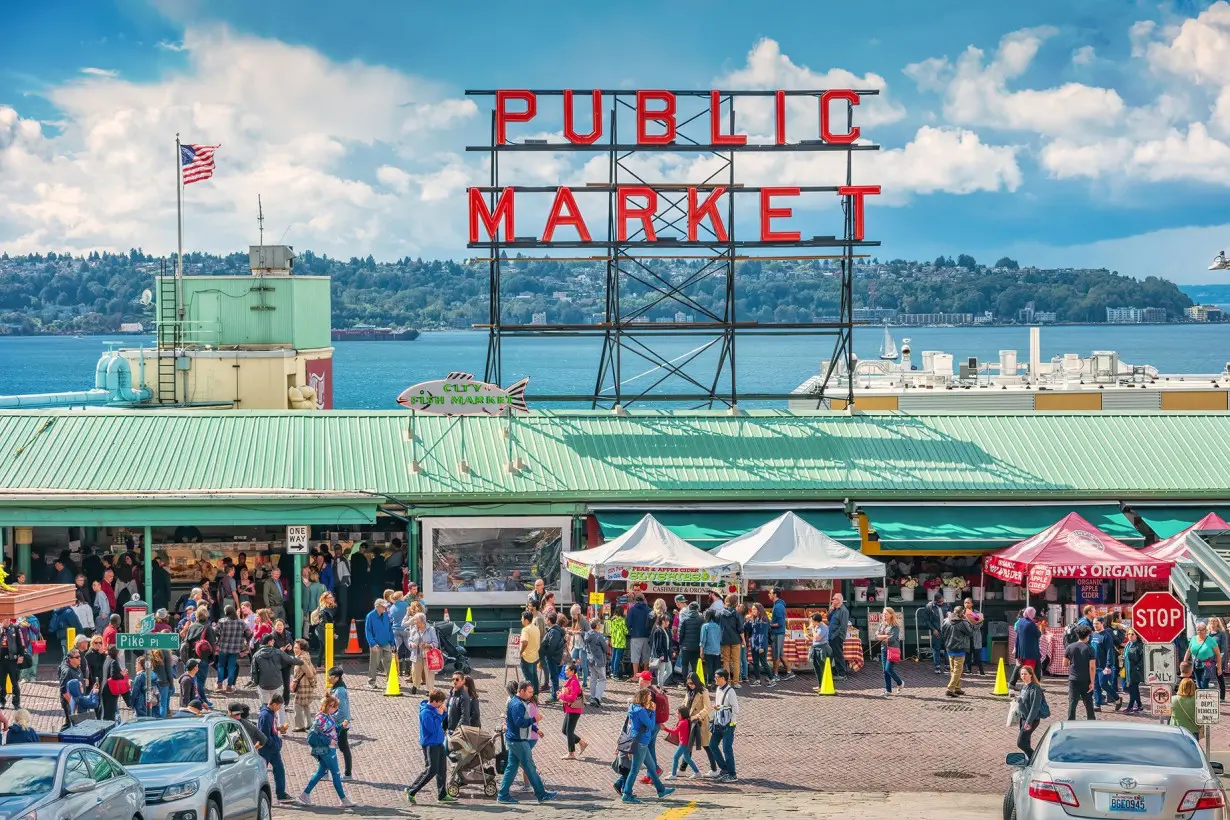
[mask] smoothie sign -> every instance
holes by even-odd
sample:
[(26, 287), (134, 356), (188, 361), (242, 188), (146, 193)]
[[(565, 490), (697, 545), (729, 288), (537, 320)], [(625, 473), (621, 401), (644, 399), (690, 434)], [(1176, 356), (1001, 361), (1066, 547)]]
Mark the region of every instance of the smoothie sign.
[(476, 380), (471, 373), (452, 372), (445, 379), (419, 383), (405, 389), (397, 398), (397, 402), (404, 407), (421, 413), (450, 416), (484, 415), (495, 416), (507, 415), (511, 411), (528, 412), (524, 393), (530, 379), (523, 379), (506, 388)]

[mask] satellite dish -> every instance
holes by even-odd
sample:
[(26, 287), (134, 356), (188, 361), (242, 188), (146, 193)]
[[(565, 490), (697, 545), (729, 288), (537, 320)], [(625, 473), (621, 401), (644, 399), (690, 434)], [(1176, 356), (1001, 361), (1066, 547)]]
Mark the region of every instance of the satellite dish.
[(151, 305), (153, 296), (151, 290), (145, 289), (139, 297), (139, 303), (143, 306)]

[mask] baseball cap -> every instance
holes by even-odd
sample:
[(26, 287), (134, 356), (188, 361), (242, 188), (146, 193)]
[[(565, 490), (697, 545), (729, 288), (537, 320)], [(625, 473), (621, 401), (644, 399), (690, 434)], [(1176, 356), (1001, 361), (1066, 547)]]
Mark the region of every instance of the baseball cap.
[(677, 602), (686, 602), (687, 599), (685, 595), (681, 594), (677, 594), (674, 599)]
[(652, 681), (653, 677), (652, 673), (648, 671), (643, 671), (637, 676), (639, 680), (649, 682), (647, 681)]

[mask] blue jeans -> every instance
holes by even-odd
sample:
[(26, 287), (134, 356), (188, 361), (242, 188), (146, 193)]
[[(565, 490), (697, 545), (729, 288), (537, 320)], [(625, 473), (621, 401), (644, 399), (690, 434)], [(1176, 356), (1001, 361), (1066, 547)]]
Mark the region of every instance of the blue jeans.
[(708, 748), (719, 770), (733, 777), (736, 776), (735, 760), (733, 753), (733, 745), (734, 725), (725, 727), (714, 727), (711, 734), (711, 740)]
[[(279, 798), (287, 795), (285, 769), (280, 753), (271, 752), (261, 748), (259, 753), (272, 770), (275, 787), (275, 797)], [(334, 765), (336, 771), (336, 755)]]
[(622, 648), (612, 648), (612, 667), (611, 672), (612, 676), (619, 676), (625, 650)]
[(330, 747), (318, 759), (318, 768), (309, 780), (304, 790), (304, 794), (310, 794), (315, 787), (328, 773), (331, 777), (337, 796), (342, 800), (346, 799), (340, 775), (336, 749)]
[(1193, 658), (1193, 677), (1197, 685), (1198, 689), (1207, 689), (1210, 683), (1209, 678), (1216, 680), (1215, 674), (1209, 675), (1204, 661)]
[(692, 758), (690, 745), (682, 745), (677, 747), (673, 757), (671, 774), (674, 775), (678, 774), (680, 761), (683, 761), (683, 768), (686, 772), (686, 768), (690, 765), (693, 771), (699, 774), (699, 770)]
[(752, 651), (752, 662), (750, 670), (756, 677), (759, 681), (762, 672), (770, 680), (774, 680), (775, 676), (769, 666), (767, 659), (767, 649), (754, 649)]
[(533, 690), (536, 696), (539, 692), (540, 686), (537, 662), (530, 662), (523, 660), (520, 663), (520, 667), (523, 678), (523, 680), (532, 684)]
[(1105, 674), (1104, 668), (1099, 668), (1095, 670), (1095, 679), (1094, 700), (1095, 706), (1100, 706), (1105, 702), (1112, 703), (1119, 699), (1115, 685), (1114, 669), (1110, 674)]
[(212, 702), (207, 697), (206, 683), (208, 675), (208, 666), (205, 661), (201, 661), (194, 676), (197, 682), (198, 696), (204, 704), (212, 706)]
[(646, 767), (646, 772), (660, 797), (665, 789), (656, 771), (656, 763), (650, 760), (651, 745), (643, 744), (638, 744), (632, 756), (630, 770), (623, 783), (622, 794), (625, 799), (633, 797), (633, 788), (642, 766)]
[(583, 687), (589, 688), (589, 677), (588, 654), (584, 651), (580, 649), (572, 650), (571, 657), (573, 662), (577, 664), (579, 675), (581, 677)]
[(235, 653), (219, 653), (217, 660), (217, 677), (218, 685), (221, 686), (225, 683), (229, 686), (234, 686), (237, 676), (237, 665), (238, 655)]
[(657, 771), (661, 768), (658, 762), (656, 752), (656, 744), (660, 731), (661, 727), (655, 723), (655, 726), (651, 733), (648, 747), (647, 756), (651, 763), (654, 770)]
[(524, 770), (527, 778), (534, 792), (536, 798), (541, 799), (545, 792), (545, 788), (539, 775), (533, 760), (531, 744), (527, 741), (507, 741), (508, 760), (498, 794), (499, 798), (506, 799), (510, 797), (509, 790), (516, 777), (519, 768)]
[(941, 666), (941, 657), (943, 656), (941, 636), (933, 635), (930, 640), (933, 664), (934, 669), (937, 673), (942, 671)]
[(892, 685), (894, 682), (899, 686), (903, 686), (903, 681), (895, 669), (895, 664), (887, 659), (887, 654), (886, 650), (882, 649), (881, 656), (885, 682), (885, 691), (891, 693), (892, 691)]
[(161, 685), (157, 687), (159, 691), (159, 717), (165, 717), (169, 716), (169, 707), (171, 695), (171, 687), (168, 685)]
[(559, 684), (560, 665), (545, 657), (543, 660), (550, 687), (552, 701), (557, 700)]

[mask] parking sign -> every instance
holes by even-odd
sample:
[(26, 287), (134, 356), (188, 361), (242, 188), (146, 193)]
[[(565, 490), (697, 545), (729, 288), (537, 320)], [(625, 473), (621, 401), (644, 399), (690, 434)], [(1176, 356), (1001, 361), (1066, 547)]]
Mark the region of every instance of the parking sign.
[(1172, 694), (1169, 686), (1151, 686), (1150, 691), (1151, 713), (1154, 717), (1168, 717), (1171, 713), (1171, 702)]
[(305, 525), (293, 525), (287, 526), (286, 533), (287, 554), (307, 554), (309, 550), (310, 528)]
[(1219, 693), (1215, 688), (1206, 690), (1198, 690), (1196, 694), (1196, 721), (1198, 725), (1214, 725), (1220, 722), (1220, 704)]

